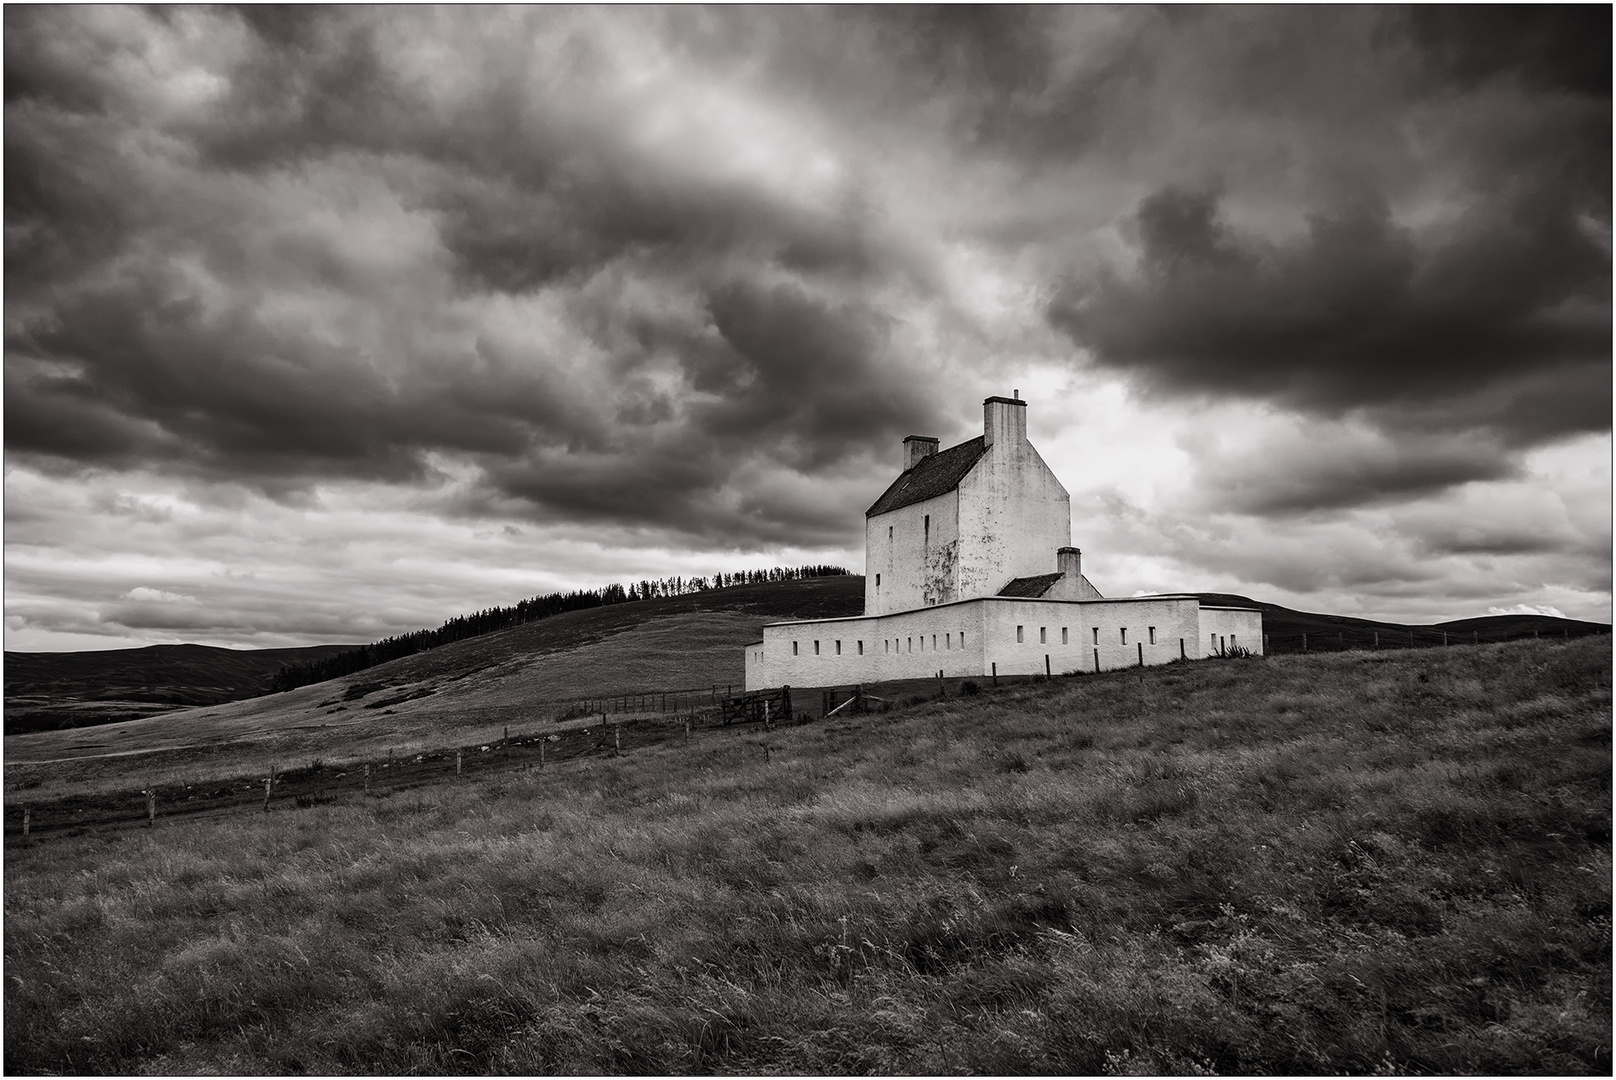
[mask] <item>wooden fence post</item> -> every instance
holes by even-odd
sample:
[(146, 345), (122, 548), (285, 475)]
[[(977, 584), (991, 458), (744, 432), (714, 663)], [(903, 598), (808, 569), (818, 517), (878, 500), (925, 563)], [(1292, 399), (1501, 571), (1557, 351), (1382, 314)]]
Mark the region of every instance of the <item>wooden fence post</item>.
[(614, 756), (620, 756), (621, 751), (620, 738), (620, 724), (613, 725), (614, 741)]
[[(153, 827), (155, 820), (155, 789), (150, 789), (145, 792), (147, 798), (148, 820), (148, 827)], [(266, 783), (266, 811), (268, 802), (267, 791), (267, 780)]]
[(688, 743), (691, 733), (691, 718), (687, 715), (684, 720), (684, 740)]
[(463, 762), (463, 752), (457, 749), (455, 763), (455, 773), (457, 777), (462, 774)]
[(25, 806), (23, 809), (23, 835), (25, 838), (29, 836), (31, 823), (31, 809)]
[(1380, 647), (1379, 633), (1377, 629), (1374, 633), (1374, 646), (1377, 651)]
[(1449, 644), (1448, 638), (1448, 634), (1446, 630), (1443, 630), (1443, 645), (1446, 646)]
[(1308, 635), (1304, 632), (1302, 636), (1303, 650), (1304, 654), (1308, 652)]
[(269, 808), (272, 786), (272, 779), (267, 777), (264, 781), (264, 804), (263, 809), (265, 813), (269, 812)]
[(546, 741), (541, 740), (540, 745), (540, 760), (539, 764), (541, 769), (543, 769), (545, 765), (546, 749)]
[(370, 795), (371, 770), (371, 766), (367, 763), (364, 767), (364, 794)]
[(1479, 631), (1473, 629), (1473, 644), (1479, 644)]

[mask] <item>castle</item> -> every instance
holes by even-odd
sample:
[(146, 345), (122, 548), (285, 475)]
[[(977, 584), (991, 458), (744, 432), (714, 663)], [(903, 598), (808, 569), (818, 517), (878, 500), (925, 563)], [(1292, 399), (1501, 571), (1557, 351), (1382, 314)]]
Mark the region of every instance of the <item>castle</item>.
[(995, 396), (985, 399), (983, 434), (939, 453), (937, 439), (913, 435), (904, 440), (905, 469), (866, 512), (865, 612), (862, 616), (766, 624), (763, 639), (746, 647), (745, 686), (750, 691), (782, 686), (832, 686), (910, 678), (1053, 674), (1094, 671), (1220, 655), (1235, 647), (1262, 652), (1262, 615), (1260, 610), (1203, 604), (1193, 595), (1163, 595), (1106, 600), (1082, 573), (1081, 552), (1071, 545), (1070, 496), (1027, 439), (1025, 401)]

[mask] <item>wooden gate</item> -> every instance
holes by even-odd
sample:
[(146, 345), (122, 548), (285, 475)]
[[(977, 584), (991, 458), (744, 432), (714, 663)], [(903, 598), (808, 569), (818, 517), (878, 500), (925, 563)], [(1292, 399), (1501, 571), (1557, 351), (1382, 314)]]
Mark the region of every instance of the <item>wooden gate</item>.
[(791, 694), (789, 685), (777, 689), (756, 691), (735, 697), (726, 697), (721, 702), (721, 722), (726, 725), (733, 723), (766, 722), (783, 723), (792, 721)]

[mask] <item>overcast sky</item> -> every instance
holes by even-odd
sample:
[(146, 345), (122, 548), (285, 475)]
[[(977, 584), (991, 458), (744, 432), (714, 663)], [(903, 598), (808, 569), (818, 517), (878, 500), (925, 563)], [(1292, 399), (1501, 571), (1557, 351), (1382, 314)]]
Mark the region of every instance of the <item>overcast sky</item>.
[(980, 433), (982, 397), (1021, 391), (1033, 441), (1072, 494), (1074, 540), (1102, 593), (1225, 590), (1306, 609), (1418, 622), (1530, 609), (1611, 619), (1611, 11), (1602, 5), (1569, 10), (1319, 8), (255, 8), (5, 7), (5, 646), (83, 650), (180, 641), (261, 647), (369, 640), (538, 593), (650, 577), (830, 560), (862, 572), (862, 513), (901, 468), (901, 438), (915, 432), (953, 443)]

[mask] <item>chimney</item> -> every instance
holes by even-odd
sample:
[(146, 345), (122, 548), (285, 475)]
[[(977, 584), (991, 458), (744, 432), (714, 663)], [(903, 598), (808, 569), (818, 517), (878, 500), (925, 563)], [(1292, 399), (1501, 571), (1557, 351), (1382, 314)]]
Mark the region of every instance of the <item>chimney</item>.
[(904, 438), (905, 458), (904, 471), (911, 469), (923, 459), (937, 453), (939, 440), (934, 437), (912, 435)]
[(1057, 569), (1064, 578), (1068, 578), (1075, 582), (1081, 580), (1081, 550), (1075, 547), (1067, 546), (1057, 549)]
[(1007, 449), (1026, 444), (1026, 402), (1017, 399), (992, 396), (984, 400), (984, 436), (986, 445), (992, 447), (997, 443)]

